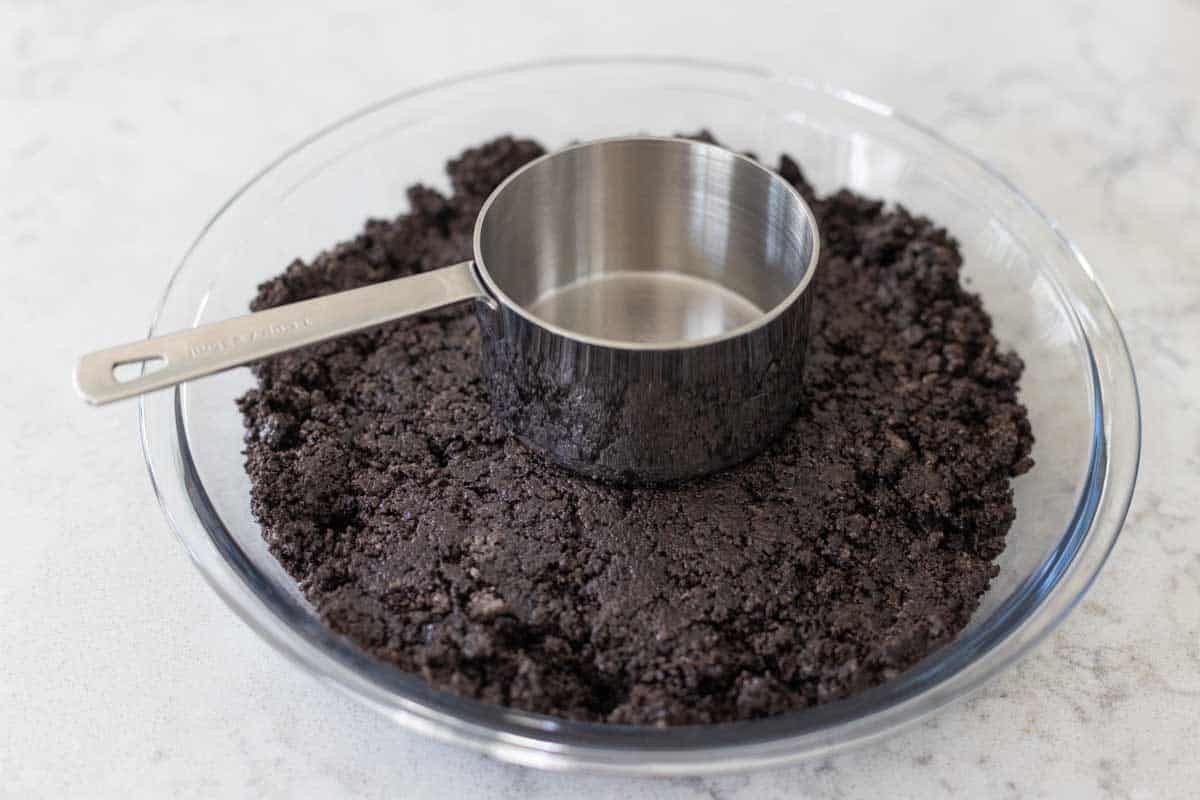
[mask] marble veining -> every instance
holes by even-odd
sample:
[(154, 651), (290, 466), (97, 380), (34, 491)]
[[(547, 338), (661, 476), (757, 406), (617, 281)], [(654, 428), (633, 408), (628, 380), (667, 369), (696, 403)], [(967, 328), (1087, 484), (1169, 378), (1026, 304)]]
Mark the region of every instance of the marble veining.
[[(8, 364), (0, 408), (0, 502), (5, 553), (0, 562), (0, 796), (220, 796), (717, 798), (980, 797), (1187, 798), (1200, 780), (1200, 506), (1194, 490), (1200, 466), (1199, 366), (1193, 352), (1200, 330), (1200, 8), (1196, 0), (964, 4), (938, 0), (786, 6), (766, 0), (562, 5), (543, 0), (521, 4), (384, 3), (355, 0), (324, 10), (290, 5), (86, 0), (62, 5), (0, 0), (0, 324)], [(302, 674), (243, 626), (200, 579), (159, 514), (139, 456), (133, 407), (85, 408), (70, 392), (69, 367), (83, 349), (141, 335), (170, 270), (209, 215), (262, 164), (315, 128), (402, 87), (528, 57), (621, 52), (685, 53), (765, 65), (875, 95), (935, 127), (1005, 172), (1074, 237), (1114, 300), (1139, 371), (1146, 423), (1141, 484), (1125, 532), (1100, 580), (1071, 618), (1034, 653), (971, 697), (899, 735), (859, 750), (786, 769), (716, 778), (647, 781), (533, 772), (401, 732)]]

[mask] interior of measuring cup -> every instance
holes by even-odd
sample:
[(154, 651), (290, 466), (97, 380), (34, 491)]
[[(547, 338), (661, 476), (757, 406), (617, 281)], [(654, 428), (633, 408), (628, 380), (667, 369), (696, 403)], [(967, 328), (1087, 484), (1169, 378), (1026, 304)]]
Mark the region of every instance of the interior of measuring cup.
[(480, 271), (493, 290), (539, 322), (577, 334), (624, 343), (659, 345), (707, 339), (750, 325), (791, 300), (806, 280), (815, 243), (813, 224), (803, 201), (783, 180), (756, 163), (720, 148), (681, 140), (638, 138), (595, 142), (570, 148), (538, 161), (516, 174), (493, 195), (481, 214), (476, 241)]

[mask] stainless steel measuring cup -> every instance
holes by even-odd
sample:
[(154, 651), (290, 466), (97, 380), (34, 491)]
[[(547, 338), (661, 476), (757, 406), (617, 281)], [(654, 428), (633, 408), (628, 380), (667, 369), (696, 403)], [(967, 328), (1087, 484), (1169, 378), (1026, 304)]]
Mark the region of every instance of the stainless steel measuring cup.
[[(633, 137), (582, 143), (532, 161), (507, 178), (485, 202), (475, 223), (472, 261), (99, 351), (79, 360), (75, 385), (86, 400), (98, 404), (123, 399), (455, 302), (474, 299), (481, 332), (481, 370), (495, 413), (519, 439), (572, 470), (600, 479), (652, 483), (687, 479), (736, 463), (761, 449), (787, 423), (797, 409), (808, 326), (809, 293), (819, 251), (816, 222), (802, 198), (785, 180), (755, 161), (715, 146), (682, 139)], [(118, 366), (156, 361), (158, 368), (126, 381), (117, 378)]]

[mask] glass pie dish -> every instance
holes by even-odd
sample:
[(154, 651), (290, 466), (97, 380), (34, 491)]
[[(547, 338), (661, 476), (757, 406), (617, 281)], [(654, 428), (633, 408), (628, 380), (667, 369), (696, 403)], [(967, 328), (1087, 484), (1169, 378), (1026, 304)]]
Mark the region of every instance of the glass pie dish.
[(461, 150), (507, 132), (536, 138), (551, 149), (575, 140), (639, 133), (667, 134), (708, 128), (732, 148), (753, 151), (773, 165), (782, 151), (797, 158), (819, 193), (845, 186), (934, 218), (961, 243), (968, 287), (982, 295), (1002, 344), (1017, 349), (1027, 365), (1021, 391), (1037, 438), (1034, 469), (1014, 482), (1017, 517), (998, 563), (1000, 571), (966, 630), (892, 681), (844, 700), (763, 720), (665, 729), (572, 722), (484, 704), (440, 691), (363, 653), (325, 627), (268, 550), (250, 510), (249, 481), (242, 467), (242, 420), (233, 400), (253, 384), (247, 369), (221, 374), (142, 398), (139, 413), (145, 459), (165, 515), (210, 584), (253, 629), (304, 669), (405, 727), (512, 762), (536, 767), (648, 774), (692, 774), (753, 768), (828, 754), (897, 730), (966, 694), (1009, 665), (1049, 633), (1077, 604), (1110, 553), (1128, 509), (1138, 469), (1141, 420), (1134, 372), (1120, 329), (1083, 255), (1024, 196), (985, 165), (877, 102), (751, 68), (673, 59), (596, 59), (535, 63), (451, 80), (389, 98), (323, 130), (284, 154), (233, 196), (203, 230), (171, 278), (149, 334), (154, 335), (244, 313), (258, 283), (358, 231), (367, 217), (391, 217), (406, 208), (405, 187), (417, 181), (445, 189), (444, 161)]

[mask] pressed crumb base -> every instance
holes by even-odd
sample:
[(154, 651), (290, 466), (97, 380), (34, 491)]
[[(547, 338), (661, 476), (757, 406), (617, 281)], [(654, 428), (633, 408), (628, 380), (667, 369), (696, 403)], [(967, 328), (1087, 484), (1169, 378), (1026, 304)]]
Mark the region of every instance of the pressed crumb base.
[[(777, 169), (811, 202), (823, 237), (802, 411), (784, 435), (761, 456), (723, 473), (674, 488), (630, 489), (599, 484), (564, 472), (517, 443), (492, 416), (478, 375), (476, 322), (470, 307), (459, 306), (271, 359), (255, 367), (260, 386), (241, 398), (253, 506), (268, 544), (330, 627), (378, 657), (457, 694), (570, 719), (652, 725), (708, 723), (761, 717), (841, 698), (885, 681), (955, 636), (965, 626), (992, 578), (1014, 511), (1009, 479), (1030, 468), (1031, 429), (1017, 393), (1021, 359), (998, 348), (981, 301), (959, 284), (961, 258), (954, 239), (928, 220), (845, 191), (817, 198), (793, 160), (784, 157)], [(251, 307), (262, 309), (468, 259), (473, 221), (485, 197), (510, 172), (544, 151), (534, 142), (503, 137), (449, 161), (450, 197), (417, 185), (410, 189), (411, 212), (390, 221), (369, 220), (363, 233), (263, 284)]]

